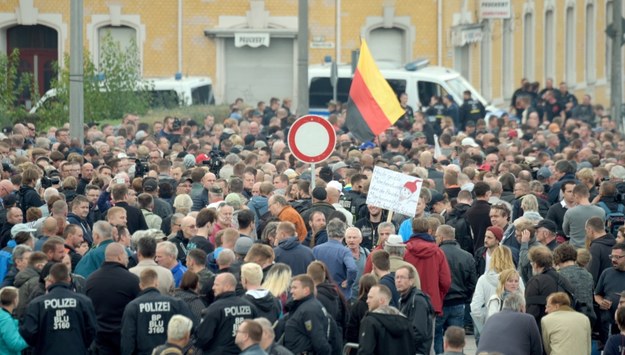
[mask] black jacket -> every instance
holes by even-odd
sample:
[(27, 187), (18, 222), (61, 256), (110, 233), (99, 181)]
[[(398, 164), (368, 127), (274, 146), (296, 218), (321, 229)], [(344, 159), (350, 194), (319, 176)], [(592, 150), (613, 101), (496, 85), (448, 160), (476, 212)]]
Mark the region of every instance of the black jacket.
[(83, 295), (73, 292), (66, 283), (57, 283), (49, 287), (47, 294), (36, 298), (29, 304), (20, 332), (21, 336), (34, 348), (33, 354), (86, 354), (89, 347), (95, 336), (97, 327), (96, 318), (93, 305), (90, 299)]
[(330, 221), (330, 215), (337, 210), (330, 204), (326, 202), (320, 201), (322, 202), (317, 202), (313, 203), (310, 207), (301, 213), (303, 219), (309, 232), (311, 228), (308, 222), (311, 215), (314, 211), (320, 211), (325, 215), (326, 223)]
[(140, 293), (139, 282), (139, 278), (130, 272), (121, 264), (112, 262), (105, 262), (102, 266), (88, 277), (86, 285), (86, 294), (93, 302), (99, 327), (96, 342), (98, 347), (102, 348), (104, 352), (119, 353), (120, 349), (120, 344), (122, 324), (122, 310), (126, 307), (128, 303), (135, 299)]
[(451, 285), (444, 299), (444, 306), (450, 306), (464, 304), (471, 299), (474, 291), (477, 280), (474, 257), (469, 253), (461, 249), (459, 245), (456, 241), (442, 241), (439, 248), (445, 253), (447, 261), (449, 265), (451, 274)]
[(26, 211), (31, 207), (41, 207), (45, 202), (41, 198), (37, 192), (31, 187), (26, 185), (22, 185), (18, 191), (16, 198), (17, 197), (18, 206), (20, 206), (23, 213), (23, 222), (26, 223)]
[(313, 295), (303, 298), (303, 299), (287, 303), (287, 309), (289, 313), (286, 319), (284, 333), (284, 345), (295, 354), (299, 354), (305, 352), (318, 355), (331, 353), (331, 347), (328, 338), (328, 325), (324, 310), (320, 302), (315, 299)]
[(490, 205), (488, 201), (480, 200), (476, 200), (470, 208), (466, 211), (465, 217), (470, 224), (473, 235), (474, 248), (473, 253), (481, 246), (484, 244), (484, 237), (486, 230), (491, 224), (489, 215), (490, 209)]
[(199, 348), (203, 350), (204, 354), (239, 354), (240, 350), (234, 342), (238, 326), (246, 319), (252, 319), (257, 317), (258, 313), (254, 306), (248, 301), (240, 297), (237, 297), (234, 292), (225, 292), (216, 297), (216, 301), (207, 308), (204, 312), (204, 316), (195, 333), (195, 345)]
[(478, 248), (476, 252), (475, 251), (474, 259), (476, 272), (476, 276), (478, 277), (484, 274), (486, 266), (486, 255), (487, 251), (486, 247), (482, 246), (482, 247)]
[(568, 209), (563, 207), (560, 202), (556, 202), (556, 203), (552, 205), (549, 209), (545, 218), (555, 222), (557, 229), (556, 234), (560, 236), (565, 236), (565, 234), (562, 227), (563, 223), (564, 215)]
[(173, 214), (173, 209), (172, 205), (160, 197), (154, 196), (154, 208), (153, 212), (157, 215), (163, 219)]
[(93, 243), (92, 232), (91, 227), (86, 219), (83, 219), (79, 217), (79, 216), (75, 214), (70, 212), (67, 217), (67, 223), (72, 224), (80, 226), (83, 232), (83, 239), (88, 243), (90, 247)]
[(399, 309), (410, 321), (414, 330), (415, 338), (414, 338), (418, 354), (429, 354), (433, 339), (432, 329), (435, 315), (433, 307), (430, 300), (430, 297), (414, 286), (410, 291), (400, 297)]
[(316, 286), (317, 293), (316, 297), (317, 299), (336, 322), (339, 327), (343, 330), (346, 329), (348, 312), (346, 304), (338, 290), (335, 286), (327, 281), (326, 281)]
[[(541, 327), (541, 320), (546, 314), (545, 310), (546, 300), (549, 295), (555, 292), (569, 290), (573, 290), (572, 286), (566, 277), (560, 276), (556, 270), (552, 268), (548, 268), (540, 274), (533, 276), (526, 285), (525, 296), (527, 305), (526, 312), (531, 315), (536, 319), (539, 330)], [(558, 278), (560, 283), (564, 287), (558, 286)]]
[[(374, 354), (378, 355), (395, 354), (415, 354), (417, 351), (415, 341), (414, 329), (412, 329), (410, 320), (403, 315), (385, 314), (370, 312), (364, 318), (361, 324), (360, 331), (358, 355), (363, 355)], [(405, 330), (410, 329), (410, 331)]]
[(269, 320), (272, 325), (280, 316), (282, 312), (282, 308), (279, 299), (275, 297), (269, 292), (263, 289), (256, 289), (258, 290), (248, 291), (243, 297), (255, 306), (258, 312), (258, 317), (263, 317)]
[(170, 319), (176, 314), (180, 314), (194, 320), (195, 318), (184, 301), (170, 296), (161, 295), (157, 288), (148, 288), (143, 290), (139, 296), (127, 305), (123, 313), (122, 324), (121, 354), (125, 355), (138, 354), (151, 354), (154, 348), (166, 342), (167, 338), (167, 326)]
[(362, 320), (368, 312), (368, 306), (366, 302), (366, 294), (363, 298), (357, 299), (351, 306), (347, 326), (345, 332), (345, 338), (346, 342), (358, 343), (359, 339), (359, 335), (360, 325)]
[(171, 242), (175, 244), (178, 250), (178, 252), (177, 259), (182, 262), (183, 265), (186, 265), (186, 256), (188, 252), (189, 251), (187, 247), (189, 242), (189, 240), (184, 237), (182, 233), (182, 231), (178, 231), (178, 232), (175, 237), (170, 240)]
[(323, 229), (314, 234), (314, 239), (313, 241), (312, 231), (310, 230), (309, 229), (305, 238), (302, 242), (301, 244), (308, 247), (312, 249), (312, 248), (316, 246), (324, 243), (327, 242), (328, 238), (326, 229)]
[(136, 231), (141, 230), (147, 230), (148, 228), (147, 224), (141, 210), (136, 207), (130, 205), (126, 202), (116, 202), (115, 206), (124, 208), (127, 213), (127, 226), (130, 233), (132, 234)]
[(612, 262), (609, 256), (611, 254), (612, 248), (616, 243), (615, 237), (610, 234), (605, 235), (592, 241), (591, 241), (589, 250), (591, 255), (591, 260), (587, 267), (593, 278), (595, 287), (602, 272), (606, 269), (612, 266)]
[(458, 203), (454, 209), (449, 212), (446, 218), (446, 224), (454, 227), (456, 240), (463, 250), (473, 253), (475, 247), (472, 233), (470, 225), (466, 218), (466, 213), (471, 207), (470, 205), (462, 203)]

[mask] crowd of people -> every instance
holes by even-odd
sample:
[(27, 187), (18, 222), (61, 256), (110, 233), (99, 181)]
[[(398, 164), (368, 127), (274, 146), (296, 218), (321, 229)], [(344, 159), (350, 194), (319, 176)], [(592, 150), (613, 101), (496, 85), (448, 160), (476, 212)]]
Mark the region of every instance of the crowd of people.
[[(129, 113), (118, 126), (88, 124), (83, 143), (71, 137), (67, 126), (40, 131), (33, 122), (16, 123), (0, 136), (0, 226), (0, 353), (71, 354), (341, 354), (344, 348), (352, 353), (462, 354), (466, 335), (474, 334), (479, 353), (526, 354), (590, 354), (593, 345), (607, 355), (623, 353), (625, 334), (625, 137), (599, 105), (593, 107), (587, 94), (580, 104), (564, 85), (557, 89), (523, 82), (507, 113), (485, 113), (468, 92), (460, 106), (451, 97), (433, 98), (431, 106), (413, 110), (402, 95), (403, 118), (372, 141), (358, 142), (347, 132), (345, 106), (331, 102), (329, 119), (337, 133), (337, 146), (331, 157), (311, 171), (309, 165), (296, 160), (287, 146), (288, 129), (295, 119), (288, 100), (272, 99), (249, 108), (241, 99), (231, 105), (232, 113), (222, 120), (209, 115), (201, 122), (171, 117), (150, 124)], [(366, 202), (375, 166), (424, 179), (414, 215), (401, 215)]]

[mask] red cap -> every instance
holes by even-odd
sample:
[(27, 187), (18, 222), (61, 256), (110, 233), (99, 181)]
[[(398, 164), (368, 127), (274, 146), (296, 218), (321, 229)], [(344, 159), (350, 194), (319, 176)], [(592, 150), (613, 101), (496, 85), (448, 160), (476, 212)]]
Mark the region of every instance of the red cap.
[(491, 226), (486, 229), (486, 230), (491, 232), (495, 236), (497, 240), (501, 242), (501, 241), (503, 238), (504, 231), (499, 227), (495, 226)]
[(490, 172), (491, 171), (491, 167), (490, 164), (486, 163), (482, 164), (482, 165), (478, 167), (478, 170), (482, 171), (486, 171)]
[(203, 161), (206, 161), (211, 159), (205, 154), (200, 154), (196, 157), (195, 161), (197, 165), (202, 164)]
[(511, 138), (517, 138), (518, 136), (518, 131), (514, 129), (510, 129), (508, 132), (508, 137)]

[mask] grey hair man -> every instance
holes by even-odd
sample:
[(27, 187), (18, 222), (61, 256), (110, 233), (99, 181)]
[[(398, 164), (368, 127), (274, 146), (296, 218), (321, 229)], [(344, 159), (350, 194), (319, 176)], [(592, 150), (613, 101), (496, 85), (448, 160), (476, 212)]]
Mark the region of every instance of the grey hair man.
[(356, 281), (358, 271), (350, 250), (342, 244), (343, 239), (346, 231), (346, 224), (338, 219), (333, 219), (327, 224), (326, 228), (328, 236), (328, 242), (324, 243), (313, 248), (313, 255), (315, 259), (325, 263), (333, 279), (339, 287), (344, 296), (348, 299), (351, 297), (351, 290), (353, 285)]

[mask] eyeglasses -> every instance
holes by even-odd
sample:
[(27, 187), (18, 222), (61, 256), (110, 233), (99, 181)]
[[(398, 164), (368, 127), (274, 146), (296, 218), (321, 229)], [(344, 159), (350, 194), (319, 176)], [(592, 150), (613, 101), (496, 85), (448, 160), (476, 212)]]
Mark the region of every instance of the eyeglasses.
[(625, 257), (625, 255), (609, 255), (609, 258), (613, 260), (620, 260), (620, 259)]

